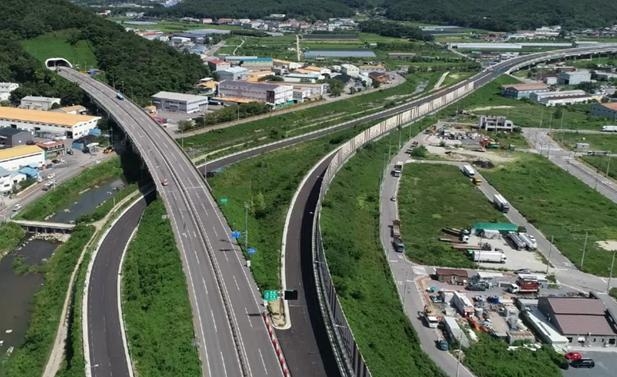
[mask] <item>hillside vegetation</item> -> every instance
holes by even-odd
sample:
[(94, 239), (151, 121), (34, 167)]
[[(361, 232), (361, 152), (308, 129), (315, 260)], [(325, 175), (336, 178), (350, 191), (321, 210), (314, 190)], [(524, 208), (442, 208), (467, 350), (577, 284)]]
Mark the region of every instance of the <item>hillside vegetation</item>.
[[(63, 31), (57, 37), (58, 55), (70, 50), (83, 51), (86, 46), (93, 52), (94, 59), (90, 56), (86, 65), (96, 59), (99, 69), (105, 71), (105, 78), (111, 83), (115, 82), (119, 89), (131, 95), (139, 101), (144, 102), (154, 93), (160, 90), (187, 90), (200, 78), (208, 74), (208, 70), (196, 55), (182, 54), (159, 42), (150, 42), (130, 32), (126, 32), (122, 26), (106, 20), (65, 0), (30, 0), (26, 2), (19, 0), (3, 0), (0, 9), (0, 16), (3, 21), (0, 25), (0, 81), (15, 81), (21, 83), (22, 87), (15, 91), (11, 100), (15, 101), (26, 95), (60, 96), (65, 104), (83, 102), (82, 93), (77, 88), (44, 68), (42, 62), (31, 55), (24, 49), (21, 40), (33, 40), (24, 43), (27, 49), (42, 60), (57, 51), (47, 49), (42, 51), (41, 39), (53, 44), (55, 32)], [(69, 49), (69, 45), (75, 48)]]
[(205, 0), (185, 0), (176, 6), (169, 8), (159, 8), (149, 12), (156, 15), (206, 17), (243, 17), (256, 18), (265, 17), (273, 13), (283, 13), (290, 17), (309, 19), (326, 19), (330, 17), (350, 17), (358, 10), (372, 10), (376, 9), (390, 19), (456, 25), (500, 31), (533, 28), (545, 25), (562, 25), (568, 27), (585, 27), (613, 25), (617, 16), (617, 3), (604, 0), (550, 0), (541, 2), (532, 0), (495, 0), (488, 2), (473, 0), (438, 0), (434, 1), (412, 0), (309, 0), (300, 2), (291, 0), (264, 0), (256, 2), (246, 2), (239, 0), (230, 0), (223, 2), (217, 2)]

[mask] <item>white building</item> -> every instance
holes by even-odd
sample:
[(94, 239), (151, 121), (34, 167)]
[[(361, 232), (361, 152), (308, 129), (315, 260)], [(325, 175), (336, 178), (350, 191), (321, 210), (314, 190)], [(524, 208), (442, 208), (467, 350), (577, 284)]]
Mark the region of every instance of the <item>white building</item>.
[(581, 90), (565, 90), (563, 91), (544, 92), (538, 93), (532, 93), (529, 98), (533, 101), (546, 106), (566, 105), (578, 103), (585, 103), (594, 99), (594, 97), (588, 95), (585, 91)]
[(231, 67), (227, 69), (217, 70), (216, 75), (219, 81), (233, 80), (245, 80), (250, 70), (242, 67)]
[(95, 116), (77, 115), (37, 110), (31, 110), (8, 107), (0, 107), (0, 127), (8, 127), (26, 130), (35, 135), (39, 133), (49, 133), (76, 139), (86, 135), (93, 129), (97, 127), (98, 121), (102, 118)]
[(357, 66), (350, 64), (341, 64), (341, 71), (345, 74), (351, 77), (355, 77), (359, 76), (360, 72), (360, 70)]
[(577, 71), (561, 72), (559, 73), (558, 80), (559, 84), (564, 85), (577, 85), (584, 82), (591, 82), (591, 75), (590, 71), (586, 70), (575, 70)]
[(17, 83), (5, 82), (0, 82), (0, 101), (8, 101), (12, 92), (18, 88), (19, 88), (19, 84)]
[(44, 110), (46, 111), (51, 109), (54, 104), (60, 105), (61, 98), (46, 97), (34, 96), (27, 96), (21, 99), (20, 108), (38, 110)]
[(204, 111), (208, 103), (208, 97), (188, 94), (162, 91), (152, 96), (152, 102), (156, 107), (159, 110), (171, 112), (181, 112), (189, 114), (197, 112)]
[(513, 122), (509, 120), (504, 116), (492, 116), (482, 115), (479, 120), (477, 127), (482, 130), (491, 131), (505, 131), (509, 132), (513, 131), (514, 127)]
[(219, 95), (222, 97), (236, 97), (253, 99), (257, 101), (264, 102), (273, 106), (282, 105), (293, 102), (293, 86), (287, 85), (279, 85), (268, 83), (256, 83), (241, 81), (231, 81), (227, 80), (219, 83)]
[(5, 169), (0, 166), (0, 195), (7, 195), (11, 193), (16, 184), (27, 179), (26, 174), (19, 173), (14, 171), (12, 172)]
[(13, 172), (18, 170), (23, 167), (28, 166), (39, 168), (43, 166), (45, 160), (44, 151), (43, 149), (35, 145), (23, 145), (4, 149), (0, 149), (0, 167), (8, 171)]

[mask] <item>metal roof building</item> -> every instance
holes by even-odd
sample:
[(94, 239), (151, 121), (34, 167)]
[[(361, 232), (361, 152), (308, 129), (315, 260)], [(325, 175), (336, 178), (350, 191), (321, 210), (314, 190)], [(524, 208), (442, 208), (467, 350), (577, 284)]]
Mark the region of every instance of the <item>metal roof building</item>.
[(16, 171), (25, 166), (38, 167), (42, 167), (45, 161), (44, 150), (35, 145), (24, 145), (18, 146), (12, 148), (0, 149), (0, 167), (1, 167), (9, 171)]
[(502, 232), (517, 231), (518, 229), (518, 225), (511, 223), (499, 223), (483, 222), (479, 222), (472, 225), (472, 232), (478, 232), (484, 230), (494, 230)]
[(24, 109), (8, 107), (0, 107), (0, 127), (7, 127), (26, 130), (33, 134), (42, 133), (49, 133), (61, 135), (70, 138), (78, 138), (89, 133), (92, 129), (96, 128), (101, 117), (69, 114), (57, 112)]
[(159, 110), (171, 112), (183, 112), (188, 114), (203, 111), (208, 103), (208, 97), (196, 95), (172, 92), (161, 91), (152, 96), (152, 102), (156, 107)]

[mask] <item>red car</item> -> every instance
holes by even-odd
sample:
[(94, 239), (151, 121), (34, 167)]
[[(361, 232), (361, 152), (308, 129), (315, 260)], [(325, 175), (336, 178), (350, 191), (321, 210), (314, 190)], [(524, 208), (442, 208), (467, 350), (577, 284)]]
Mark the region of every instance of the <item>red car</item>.
[(569, 352), (565, 354), (565, 358), (571, 361), (581, 360), (583, 357), (581, 353), (577, 352)]

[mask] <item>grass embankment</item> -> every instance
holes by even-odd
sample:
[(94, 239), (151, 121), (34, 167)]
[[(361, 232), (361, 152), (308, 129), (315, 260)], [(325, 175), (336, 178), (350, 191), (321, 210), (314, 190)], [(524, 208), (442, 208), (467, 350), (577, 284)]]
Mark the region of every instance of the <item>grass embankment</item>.
[(22, 227), (16, 224), (12, 223), (0, 223), (0, 234), (2, 235), (0, 238), (0, 259), (7, 253), (18, 245), (25, 235), (25, 232)]
[(481, 171), (485, 178), (513, 204), (518, 210), (548, 238), (553, 237), (556, 245), (570, 260), (580, 268), (582, 253), (586, 231), (589, 235), (586, 251), (583, 270), (597, 275), (606, 276), (610, 265), (611, 254), (597, 246), (596, 241), (617, 239), (617, 207), (610, 201), (543, 157), (536, 155), (527, 155), (516, 161), (491, 171)]
[(515, 79), (509, 76), (501, 76), (494, 81), (479, 89), (473, 94), (459, 102), (458, 109), (472, 110), (474, 115), (502, 115), (513, 121), (515, 125), (523, 127), (533, 127), (573, 129), (594, 129), (599, 130), (607, 121), (590, 116), (591, 104), (572, 105), (556, 108), (548, 108), (542, 105), (536, 104), (528, 100), (518, 100), (501, 96), (501, 85), (520, 83)]
[(74, 65), (78, 65), (81, 69), (85, 69), (97, 66), (97, 60), (89, 43), (83, 40), (77, 40), (74, 44), (72, 40), (80, 32), (76, 30), (63, 30), (44, 34), (35, 38), (23, 41), (22, 45), (26, 51), (40, 61), (44, 61), (49, 58), (58, 57), (62, 57), (68, 60)]
[(33, 312), (25, 340), (23, 345), (17, 348), (0, 370), (0, 377), (39, 377), (42, 373), (54, 340), (71, 274), (82, 250), (90, 239), (94, 230), (91, 226), (78, 225), (67, 242), (58, 248), (45, 266), (45, 284), (35, 296)]
[[(576, 151), (575, 146), (577, 142), (590, 143), (589, 149), (593, 151), (606, 151), (612, 153), (617, 153), (617, 135), (609, 134), (580, 134), (563, 132), (553, 134), (554, 139), (566, 147)], [(590, 165), (603, 174), (617, 180), (617, 160), (609, 156), (590, 156), (585, 155), (580, 157), (585, 162)]]
[[(400, 303), (379, 238), (379, 183), (382, 172), (384, 155), (388, 154), (388, 143), (396, 144), (399, 138), (396, 134), (368, 145), (357, 153), (337, 175), (323, 204), (321, 224), (328, 261), (338, 294), (355, 337), (371, 371), (374, 376), (443, 376), (442, 372), (421, 350), (417, 337)], [(414, 125), (414, 132), (418, 132), (420, 126)]]
[(422, 81), (428, 81), (427, 90), (432, 88), (440, 74), (435, 72), (412, 76), (402, 84), (393, 88), (385, 89), (362, 95), (357, 95), (348, 99), (337, 101), (306, 109), (273, 116), (228, 128), (213, 130), (206, 133), (184, 138), (184, 145), (186, 149), (200, 152), (211, 152), (218, 149), (234, 146), (248, 147), (266, 143), (324, 128), (379, 111), (388, 106), (409, 96)]
[(438, 240), (442, 236), (441, 229), (445, 226), (460, 228), (468, 227), (475, 222), (482, 221), (503, 221), (504, 217), (495, 209), (486, 198), (459, 170), (456, 166), (449, 165), (412, 163), (406, 164), (401, 178), (398, 196), (398, 204), (401, 223), (402, 238), (406, 241), (407, 249), (407, 254), (412, 260), (425, 265), (460, 267), (473, 267), (474, 263), (467, 257), (464, 251), (453, 250), (449, 244)]
[(535, 351), (521, 347), (517, 350), (507, 351), (507, 344), (500, 340), (491, 337), (485, 334), (480, 334), (480, 342), (476, 343), (470, 348), (465, 351), (465, 358), (464, 362), (473, 372), (478, 377), (516, 377), (527, 376), (560, 377), (561, 373), (558, 365), (564, 361), (565, 359), (547, 346)]
[(149, 205), (141, 221), (135, 238), (130, 244), (125, 260), (123, 276), (123, 309), (129, 348), (133, 362), (139, 376), (196, 376), (201, 374), (200, 363), (194, 343), (195, 336), (192, 324), (192, 314), (180, 258), (169, 221), (165, 216), (165, 211), (162, 201), (158, 200)]
[(119, 158), (116, 157), (87, 169), (77, 176), (70, 179), (51, 190), (42, 197), (33, 203), (26, 206), (22, 212), (18, 215), (18, 218), (32, 220), (43, 220), (48, 216), (53, 214), (68, 204), (73, 202), (80, 192), (95, 185), (100, 184), (113, 178), (122, 176), (122, 169)]
[[(360, 128), (355, 127), (320, 139), (267, 154), (235, 164), (209, 180), (214, 194), (221, 204), (220, 198), (224, 197), (228, 198), (228, 203), (220, 206), (233, 230), (244, 231), (244, 220), (245, 216), (244, 203), (252, 203), (248, 219), (249, 235), (249, 246), (257, 248), (257, 253), (251, 257), (251, 268), (258, 285), (263, 289), (276, 289), (280, 287), (280, 259), (282, 232), (290, 201), (300, 182), (311, 167), (336, 146), (360, 132)], [(240, 243), (244, 247), (243, 238)]]

